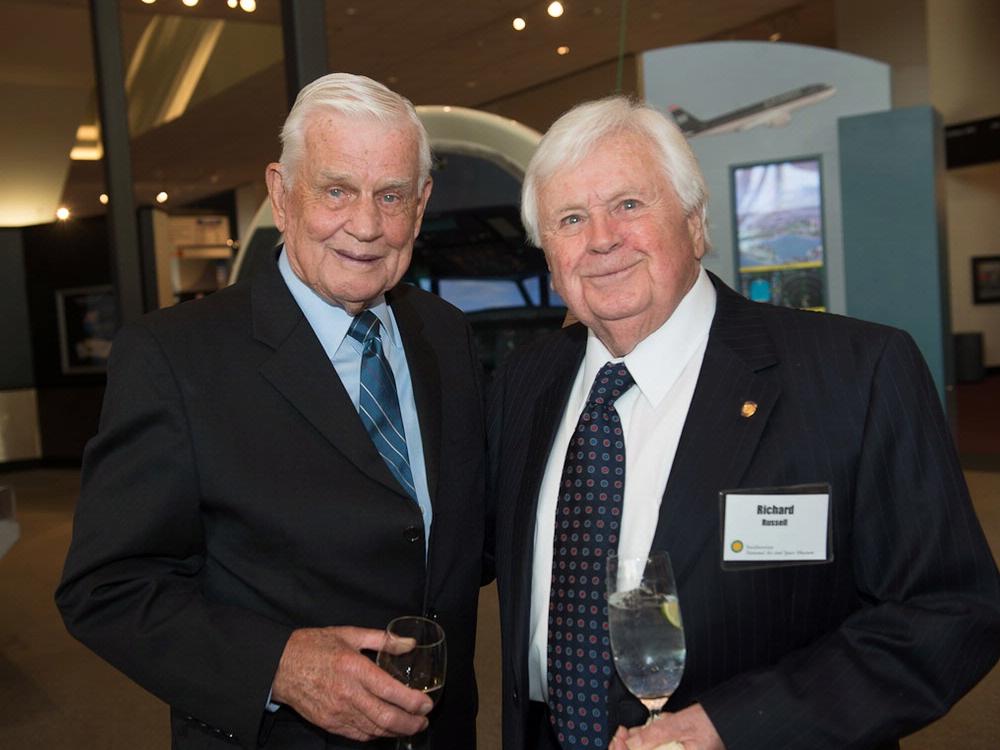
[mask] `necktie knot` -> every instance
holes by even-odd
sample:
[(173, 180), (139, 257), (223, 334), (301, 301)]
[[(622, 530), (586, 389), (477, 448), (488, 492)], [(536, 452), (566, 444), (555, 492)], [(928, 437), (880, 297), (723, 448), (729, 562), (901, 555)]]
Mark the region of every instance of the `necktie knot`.
[(375, 341), (381, 342), (380, 336), (379, 319), (371, 310), (365, 310), (353, 319), (347, 334), (364, 345), (365, 349), (369, 349)]
[(608, 362), (600, 370), (595, 379), (587, 399), (587, 404), (611, 407), (619, 397), (625, 393), (635, 383), (634, 379), (623, 362), (617, 363)]

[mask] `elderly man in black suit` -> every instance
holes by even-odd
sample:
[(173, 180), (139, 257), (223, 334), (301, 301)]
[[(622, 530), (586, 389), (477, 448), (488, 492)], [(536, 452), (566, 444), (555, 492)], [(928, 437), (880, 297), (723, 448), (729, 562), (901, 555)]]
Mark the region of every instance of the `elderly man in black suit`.
[[(502, 619), (504, 747), (510, 750), (541, 748), (651, 748), (677, 741), (687, 750), (884, 748), (942, 714), (989, 670), (1000, 654), (1000, 591), (997, 570), (974, 514), (934, 385), (911, 337), (898, 330), (836, 316), (750, 303), (700, 266), (707, 247), (705, 184), (693, 154), (672, 121), (648, 106), (615, 97), (581, 105), (560, 118), (545, 136), (526, 173), (522, 210), (529, 236), (544, 249), (556, 289), (579, 322), (516, 353), (493, 381), (489, 413), (491, 494), (497, 510), (496, 559)], [(644, 557), (652, 550), (667, 550), (673, 559), (687, 649), (686, 669), (663, 717), (642, 728), (647, 713), (616, 676), (608, 636), (604, 581), (607, 555)]]
[[(423, 732), (432, 748), (470, 748), (475, 746), (476, 691), (472, 667), (484, 521), (485, 437), (479, 367), (469, 327), (460, 312), (432, 295), (401, 283), (431, 190), (428, 138), (410, 102), (365, 77), (333, 73), (302, 89), (282, 131), (283, 155), (266, 173), (274, 216), (285, 242), (248, 280), (201, 300), (154, 313), (123, 329), (115, 340), (99, 433), (87, 447), (73, 538), (57, 600), (70, 632), (170, 706), (174, 747), (353, 748), (371, 740)], [(431, 698), (396, 681), (361, 652), (379, 648), (386, 624), (396, 616), (415, 614), (438, 621), (446, 632), (450, 654), (445, 692), (433, 715)]]

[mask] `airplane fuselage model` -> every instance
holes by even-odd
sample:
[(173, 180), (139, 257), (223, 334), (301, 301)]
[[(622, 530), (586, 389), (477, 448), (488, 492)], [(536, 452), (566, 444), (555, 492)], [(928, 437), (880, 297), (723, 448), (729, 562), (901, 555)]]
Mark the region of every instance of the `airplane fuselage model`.
[(783, 126), (788, 124), (793, 110), (830, 98), (836, 92), (836, 88), (828, 84), (811, 84), (778, 95), (705, 121), (696, 118), (681, 107), (671, 106), (670, 111), (676, 123), (688, 138), (704, 135), (743, 131), (760, 125)]

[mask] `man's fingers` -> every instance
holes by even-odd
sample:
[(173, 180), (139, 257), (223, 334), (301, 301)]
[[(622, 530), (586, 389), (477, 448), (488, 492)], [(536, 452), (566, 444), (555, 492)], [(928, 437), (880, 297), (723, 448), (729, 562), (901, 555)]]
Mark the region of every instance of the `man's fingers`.
[(347, 644), (358, 651), (365, 650), (377, 651), (381, 648), (385, 639), (385, 630), (349, 626), (337, 626), (326, 629), (335, 632), (337, 636)]
[[(364, 717), (370, 724), (368, 728), (371, 734), (375, 736), (410, 736), (427, 728), (429, 722), (425, 716), (409, 711), (370, 693), (359, 695), (355, 705), (359, 715)], [(417, 691), (408, 691), (416, 694), (421, 699), (426, 697)]]
[(417, 642), (415, 638), (403, 637), (390, 634), (386, 634), (380, 646), (380, 650), (384, 653), (388, 653), (394, 655), (398, 655), (410, 652), (415, 648)]
[(370, 670), (366, 669), (363, 678), (365, 686), (373, 695), (381, 700), (398, 707), (411, 714), (427, 715), (433, 707), (433, 701), (422, 692), (408, 687), (369, 661)]

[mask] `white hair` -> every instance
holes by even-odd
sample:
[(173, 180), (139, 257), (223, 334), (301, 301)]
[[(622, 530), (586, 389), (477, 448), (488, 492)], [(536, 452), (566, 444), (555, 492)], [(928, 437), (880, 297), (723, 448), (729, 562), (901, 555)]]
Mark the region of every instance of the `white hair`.
[(541, 187), (558, 172), (578, 165), (607, 137), (624, 133), (634, 134), (649, 140), (659, 153), (660, 164), (665, 175), (677, 194), (686, 216), (699, 212), (701, 216), (706, 247), (708, 243), (707, 213), (708, 195), (704, 177), (696, 159), (682, 132), (671, 119), (645, 103), (617, 95), (577, 105), (561, 116), (547, 131), (528, 165), (522, 187), (521, 216), (530, 241), (536, 246), (541, 247), (538, 200)]
[(321, 110), (331, 111), (351, 117), (368, 117), (387, 125), (408, 125), (412, 127), (418, 143), (419, 182), (424, 183), (430, 174), (431, 156), (428, 135), (411, 102), (378, 82), (364, 76), (346, 73), (331, 73), (316, 80), (301, 89), (285, 121), (280, 134), (282, 149), (280, 160), (284, 179), (289, 183), (294, 179), (295, 172), (304, 150), (305, 130), (311, 116)]

